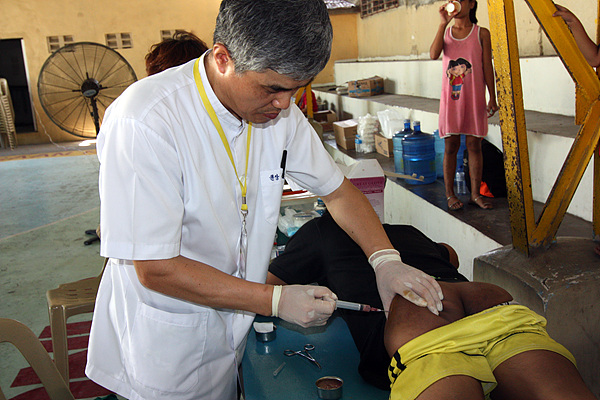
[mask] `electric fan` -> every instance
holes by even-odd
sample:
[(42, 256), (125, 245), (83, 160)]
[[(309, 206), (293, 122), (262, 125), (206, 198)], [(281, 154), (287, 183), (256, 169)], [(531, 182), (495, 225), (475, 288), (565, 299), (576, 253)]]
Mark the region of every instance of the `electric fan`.
[(66, 132), (82, 138), (96, 138), (105, 109), (132, 83), (137, 79), (134, 70), (126, 60), (114, 50), (101, 44), (90, 42), (77, 42), (60, 48), (50, 55), (41, 69), (38, 81), (38, 92), (41, 104), (45, 112), (56, 125)]

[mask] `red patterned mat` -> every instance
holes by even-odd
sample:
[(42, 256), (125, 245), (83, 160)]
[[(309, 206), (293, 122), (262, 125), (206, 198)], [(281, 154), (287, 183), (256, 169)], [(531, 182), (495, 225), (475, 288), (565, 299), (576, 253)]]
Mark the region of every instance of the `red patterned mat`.
[[(69, 352), (69, 383), (70, 389), (76, 399), (86, 399), (109, 395), (111, 392), (93, 382), (86, 377), (84, 372), (87, 358), (87, 348), (91, 321), (85, 321), (67, 324), (67, 336)], [(50, 400), (38, 377), (31, 367), (27, 367), (20, 370), (15, 379), (11, 385), (12, 388), (21, 387), (26, 388), (26, 391), (10, 399), (11, 400)], [(47, 325), (39, 336), (40, 341), (49, 353), (53, 352), (50, 331), (50, 327)]]
[(31, 154), (20, 154), (4, 156), (0, 156), (0, 162), (5, 161), (9, 161), (29, 159), (40, 158), (53, 158), (70, 156), (91, 155), (97, 154), (95, 149), (88, 149), (86, 150), (70, 150), (51, 152)]

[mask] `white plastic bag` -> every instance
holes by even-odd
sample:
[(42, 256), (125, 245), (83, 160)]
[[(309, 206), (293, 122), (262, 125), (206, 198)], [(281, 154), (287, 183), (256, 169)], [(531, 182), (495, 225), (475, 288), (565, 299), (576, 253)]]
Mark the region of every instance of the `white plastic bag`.
[(404, 118), (398, 110), (394, 109), (387, 109), (382, 111), (377, 112), (378, 117), (381, 127), (381, 134), (385, 137), (389, 139), (393, 138), (394, 134), (398, 131), (402, 131), (404, 124)]

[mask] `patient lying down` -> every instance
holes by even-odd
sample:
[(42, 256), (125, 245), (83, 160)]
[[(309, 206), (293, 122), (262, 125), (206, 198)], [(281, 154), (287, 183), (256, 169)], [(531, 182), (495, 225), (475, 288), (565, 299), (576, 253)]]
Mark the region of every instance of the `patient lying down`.
[(425, 308), (416, 306), (399, 296), (394, 299), (385, 328), (384, 340), (387, 351), (392, 359), (388, 374), (392, 384), (390, 399), (484, 399), (486, 395), (493, 399), (595, 399), (585, 385), (575, 366), (575, 361), (569, 351), (548, 336), (545, 329), (545, 319), (525, 307), (505, 304), (513, 299), (508, 292), (493, 284), (474, 282), (440, 283), (444, 293), (443, 310), (438, 317)]
[[(458, 260), (452, 248), (444, 244), (436, 243), (412, 226), (383, 224), (393, 246), (400, 252), (404, 262), (436, 278), (444, 293), (443, 310), (437, 317), (424, 307), (419, 307), (399, 296), (393, 299), (387, 318), (384, 313), (364, 313), (338, 309), (347, 324), (360, 355), (359, 372), (367, 382), (384, 389), (391, 388), (390, 399), (425, 400), (461, 399), (470, 400), (489, 398), (496, 400), (536, 400), (595, 399), (593, 395), (585, 385), (575, 366), (573, 357), (569, 351), (549, 337), (545, 329), (546, 320), (524, 306), (507, 304), (513, 297), (505, 290), (490, 283), (470, 282), (457, 271)], [(341, 299), (383, 308), (373, 271), (360, 247), (337, 225), (329, 213), (304, 225), (289, 241), (284, 253), (271, 262), (267, 282), (273, 284), (305, 284), (313, 282), (329, 287)]]

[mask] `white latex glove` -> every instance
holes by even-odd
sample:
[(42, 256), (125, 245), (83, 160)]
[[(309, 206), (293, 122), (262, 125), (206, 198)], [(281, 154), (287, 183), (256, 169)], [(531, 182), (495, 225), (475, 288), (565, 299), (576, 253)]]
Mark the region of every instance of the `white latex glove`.
[(437, 316), (443, 308), (441, 300), (443, 300), (443, 294), (440, 286), (434, 278), (415, 268), (405, 264), (402, 261), (399, 252), (394, 249), (388, 249), (375, 252), (369, 258), (369, 262), (375, 271), (378, 290), (385, 310), (389, 310), (393, 298), (397, 293), (417, 306), (426, 307)]
[(303, 327), (320, 326), (325, 325), (328, 319), (335, 309), (337, 297), (333, 292), (326, 287), (309, 285), (286, 285), (274, 287), (272, 302), (272, 316), (278, 317), (290, 322), (297, 324)]

